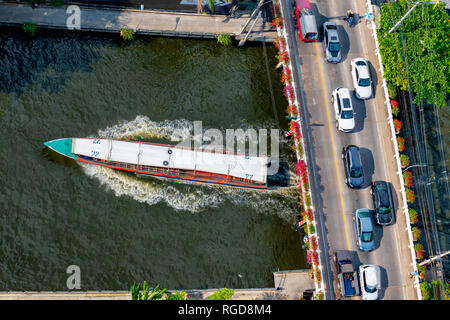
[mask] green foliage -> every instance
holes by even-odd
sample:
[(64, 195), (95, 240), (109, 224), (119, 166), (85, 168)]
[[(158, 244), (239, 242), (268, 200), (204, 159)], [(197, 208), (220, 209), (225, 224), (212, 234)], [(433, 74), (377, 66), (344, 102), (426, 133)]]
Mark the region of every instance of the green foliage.
[(51, 4), (56, 7), (61, 7), (63, 5), (63, 1), (61, 0), (51, 0)]
[(215, 0), (208, 0), (208, 4), (212, 15), (213, 12), (214, 13), (215, 4)]
[(160, 289), (160, 285), (159, 284), (150, 291), (150, 289), (146, 281), (145, 280), (143, 286), (142, 290), (143, 292), (142, 294), (140, 284), (135, 285), (137, 284), (134, 283), (131, 288), (131, 294), (132, 300), (164, 300), (164, 295), (167, 290), (166, 288), (162, 289)]
[(34, 35), (37, 29), (37, 25), (36, 25), (32, 23), (27, 22), (22, 25), (22, 29), (26, 32), (32, 34), (30, 35)]
[(400, 158), (401, 164), (403, 168), (404, 168), (408, 167), (410, 163), (410, 159), (409, 156), (402, 154), (401, 153)]
[(418, 221), (418, 214), (416, 210), (411, 208), (409, 209), (408, 210), (410, 219), (410, 223), (413, 224), (417, 223)]
[(232, 40), (229, 34), (220, 34), (218, 38), (218, 43), (219, 43), (226, 46), (230, 46), (232, 44)]
[(412, 229), (413, 239), (414, 241), (418, 241), (420, 237), (422, 232), (416, 227), (413, 227)]
[(180, 292), (176, 292), (168, 294), (167, 293), (166, 300), (187, 300), (187, 293), (183, 290)]
[[(441, 300), (441, 284), (440, 280), (434, 280), (430, 282), (422, 282), (420, 283), (420, 287), (423, 297), (424, 300)], [(450, 298), (450, 287), (449, 283), (444, 283), (443, 287), (444, 289), (444, 299), (447, 300)]]
[(120, 32), (121, 37), (125, 40), (131, 40), (133, 39), (134, 31), (135, 30), (129, 29), (121, 29)]
[(140, 291), (140, 285), (135, 283), (134, 282), (131, 288), (131, 296), (132, 300), (142, 300), (142, 295)]
[[(450, 91), (450, 57), (448, 53), (450, 49), (450, 21), (443, 2), (437, 4), (425, 3), (415, 8), (412, 12), (395, 31), (390, 34), (387, 33), (392, 27), (412, 6), (405, 0), (398, 0), (389, 4), (381, 4), (380, 28), (377, 32), (380, 46), (380, 51), (385, 70), (385, 77), (388, 83), (389, 96), (394, 97), (395, 86), (403, 90), (408, 90), (407, 72), (403, 56), (405, 51), (411, 90), (415, 93), (414, 103), (418, 104), (425, 99), (430, 104), (434, 102), (438, 107), (446, 106), (446, 98)], [(402, 47), (401, 29), (403, 32), (403, 37), (405, 45), (404, 51)]]
[(218, 290), (209, 296), (208, 299), (209, 300), (229, 300), (234, 294), (234, 290), (226, 288), (225, 288)]

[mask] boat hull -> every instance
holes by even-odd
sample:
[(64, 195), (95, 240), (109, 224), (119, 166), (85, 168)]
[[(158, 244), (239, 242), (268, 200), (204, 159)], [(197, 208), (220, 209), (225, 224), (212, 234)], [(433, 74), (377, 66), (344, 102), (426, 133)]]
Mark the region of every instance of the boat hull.
[(86, 163), (93, 165), (97, 165), (121, 171), (131, 172), (136, 174), (137, 176), (150, 177), (154, 177), (166, 179), (173, 179), (192, 182), (211, 184), (221, 185), (225, 185), (237, 187), (257, 189), (268, 189), (268, 185), (262, 185), (246, 184), (241, 182), (235, 181), (228, 181), (225, 179), (221, 180), (217, 180), (202, 178), (188, 177), (184, 177), (168, 174), (144, 171), (131, 168), (124, 168), (106, 164), (96, 162), (87, 160), (80, 157), (78, 157), (74, 160), (81, 162)]

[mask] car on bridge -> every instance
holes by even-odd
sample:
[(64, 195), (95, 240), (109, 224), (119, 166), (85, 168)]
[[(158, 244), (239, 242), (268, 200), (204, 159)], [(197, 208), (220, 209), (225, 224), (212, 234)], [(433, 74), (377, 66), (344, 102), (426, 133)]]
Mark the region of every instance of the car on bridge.
[(394, 208), (392, 195), (390, 187), (385, 181), (374, 181), (371, 185), (370, 192), (372, 196), (373, 201), (376, 220), (377, 224), (384, 226), (390, 225), (393, 222)]
[(334, 106), (336, 123), (336, 127), (340, 130), (344, 132), (350, 132), (354, 130), (355, 126), (355, 122), (353, 109), (350, 92), (348, 88), (339, 87), (333, 90), (331, 100)]
[(337, 275), (338, 279), (338, 286), (340, 290), (343, 297), (351, 297), (360, 295), (360, 291), (357, 273), (353, 265), (352, 252), (347, 250), (337, 250), (335, 253), (334, 260), (336, 264)]
[(372, 97), (372, 81), (370, 76), (370, 72), (369, 68), (368, 63), (365, 59), (361, 58), (358, 58), (351, 60), (351, 72), (353, 83), (355, 89), (356, 97), (363, 100), (368, 99)]
[(381, 283), (380, 268), (379, 266), (367, 264), (368, 265), (363, 265), (359, 266), (359, 278), (361, 289), (361, 293), (363, 300), (377, 300), (379, 297), (379, 292), (381, 287)]
[(359, 147), (355, 145), (348, 145), (343, 148), (342, 157), (344, 163), (345, 181), (347, 185), (351, 188), (360, 188), (364, 181), (362, 162)]
[(334, 63), (339, 63), (341, 60), (341, 47), (336, 23), (328, 21), (323, 24), (321, 29), (323, 42), (322, 41), (325, 57), (327, 62)]
[(372, 251), (375, 245), (374, 236), (374, 226), (372, 218), (371, 210), (365, 208), (361, 208), (354, 211), (354, 215), (353, 217), (356, 236), (358, 249), (362, 251)]

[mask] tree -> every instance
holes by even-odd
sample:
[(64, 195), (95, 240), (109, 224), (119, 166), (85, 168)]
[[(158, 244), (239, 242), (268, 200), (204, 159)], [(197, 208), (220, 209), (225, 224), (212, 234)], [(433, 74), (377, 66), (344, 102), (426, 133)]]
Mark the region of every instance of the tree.
[(387, 33), (392, 27), (410, 8), (412, 4), (404, 0), (398, 0), (389, 4), (385, 3), (381, 4), (380, 28), (377, 32), (380, 46), (380, 51), (385, 71), (385, 77), (391, 92), (396, 88), (403, 90), (411, 90), (415, 95), (414, 103), (419, 104), (424, 100), (431, 104), (435, 103), (438, 107), (446, 106), (446, 98), (450, 91), (450, 55), (450, 40), (448, 36), (450, 32), (450, 21), (443, 2), (437, 4), (431, 3), (425, 3), (415, 8), (412, 12), (395, 31), (389, 34)]

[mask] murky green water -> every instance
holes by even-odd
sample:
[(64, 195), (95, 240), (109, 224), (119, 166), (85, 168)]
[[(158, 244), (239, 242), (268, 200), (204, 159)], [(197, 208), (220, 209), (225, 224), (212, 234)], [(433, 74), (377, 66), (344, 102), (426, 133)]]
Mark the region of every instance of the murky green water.
[[(0, 162), (0, 262), (0, 290), (66, 290), (66, 267), (77, 264), (81, 270), (81, 285), (83, 290), (128, 290), (132, 283), (144, 280), (170, 288), (273, 287), (272, 271), (306, 268), (298, 233), (294, 229), (297, 194), (295, 186), (282, 191), (245, 191), (231, 188), (186, 184), (150, 179), (142, 180), (130, 174), (74, 163), (44, 148), (43, 141), (64, 137), (98, 136), (151, 141), (160, 140), (175, 143), (191, 130), (194, 120), (202, 120), (204, 129), (278, 128), (272, 106), (263, 48), (259, 46), (242, 49), (222, 47), (215, 42), (181, 39), (141, 38), (126, 45), (117, 36), (82, 33), (47, 32), (40, 30), (38, 36), (32, 39), (25, 37), (20, 30), (3, 29), (0, 38)], [(278, 114), (283, 129), (287, 128), (284, 112), (286, 102), (282, 96), (278, 73), (274, 71), (276, 53), (274, 48), (267, 48)]]

